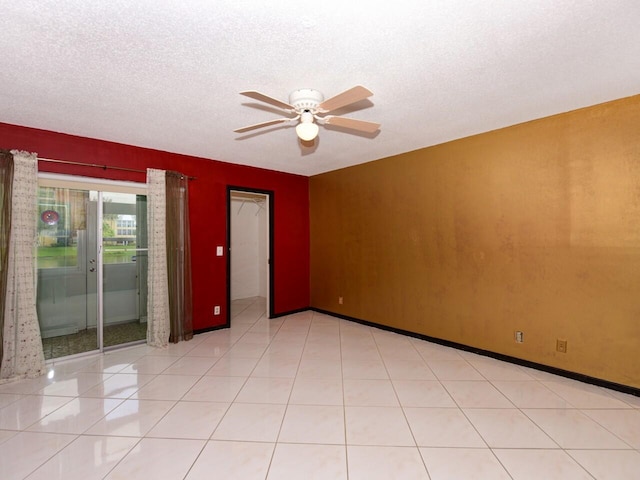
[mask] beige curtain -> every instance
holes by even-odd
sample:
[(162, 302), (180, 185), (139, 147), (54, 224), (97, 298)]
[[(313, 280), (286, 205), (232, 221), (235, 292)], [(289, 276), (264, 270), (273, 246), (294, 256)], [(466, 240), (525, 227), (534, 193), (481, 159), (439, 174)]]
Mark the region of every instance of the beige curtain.
[(193, 337), (192, 314), (192, 298), (189, 216), (188, 195), (188, 178), (179, 173), (167, 171), (166, 176), (166, 223), (168, 279), (170, 314), (170, 342), (176, 343), (183, 340), (188, 340)]
[(159, 347), (164, 347), (168, 345), (170, 329), (170, 315), (169, 310), (166, 229), (166, 187), (165, 170), (147, 169), (147, 218), (148, 248), (148, 273), (147, 284), (148, 288), (147, 307), (147, 343), (152, 346)]
[(7, 257), (6, 290), (3, 305), (4, 309), (3, 342), (0, 376), (2, 380), (37, 376), (43, 374), (45, 365), (39, 326), (36, 309), (36, 260), (35, 256), (37, 197), (37, 155), (13, 150), (11, 151), (13, 158), (13, 180), (11, 190), (11, 202), (10, 206), (11, 224)]

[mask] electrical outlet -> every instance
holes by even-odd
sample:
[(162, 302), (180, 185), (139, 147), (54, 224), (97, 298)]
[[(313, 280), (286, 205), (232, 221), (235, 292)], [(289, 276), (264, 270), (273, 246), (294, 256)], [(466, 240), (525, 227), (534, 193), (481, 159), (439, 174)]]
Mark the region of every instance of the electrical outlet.
[(343, 303), (343, 298), (344, 297), (340, 296), (338, 298), (338, 302), (341, 306)]
[(515, 331), (515, 342), (518, 343), (523, 343), (524, 340), (522, 331)]
[(557, 339), (556, 350), (561, 353), (567, 353), (567, 340)]
[(220, 306), (214, 306), (214, 315), (220, 315)]

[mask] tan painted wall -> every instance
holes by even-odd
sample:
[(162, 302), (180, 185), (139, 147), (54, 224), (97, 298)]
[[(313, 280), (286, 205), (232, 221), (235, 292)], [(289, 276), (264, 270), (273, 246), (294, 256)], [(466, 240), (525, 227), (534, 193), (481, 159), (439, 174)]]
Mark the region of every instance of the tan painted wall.
[[(311, 305), (316, 308), (544, 364), (630, 386), (640, 387), (640, 95), (591, 107), (312, 177), (310, 181), (311, 209)], [(568, 352), (562, 355), (555, 350), (557, 338), (568, 340)], [(524, 344), (515, 344), (513, 331), (524, 330)]]

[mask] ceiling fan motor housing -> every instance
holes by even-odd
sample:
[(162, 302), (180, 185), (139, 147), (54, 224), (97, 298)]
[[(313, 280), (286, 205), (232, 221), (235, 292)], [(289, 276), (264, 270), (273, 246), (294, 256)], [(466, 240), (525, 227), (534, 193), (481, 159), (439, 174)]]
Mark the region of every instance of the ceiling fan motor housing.
[(322, 93), (316, 90), (310, 89), (299, 89), (291, 93), (289, 97), (289, 104), (295, 107), (297, 113), (308, 110), (314, 114), (319, 104), (324, 101), (324, 97)]

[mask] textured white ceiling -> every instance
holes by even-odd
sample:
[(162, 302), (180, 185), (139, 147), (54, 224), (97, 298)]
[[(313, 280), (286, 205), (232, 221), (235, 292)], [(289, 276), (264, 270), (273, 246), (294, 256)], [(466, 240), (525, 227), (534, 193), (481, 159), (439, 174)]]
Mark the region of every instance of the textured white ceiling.
[[(0, 121), (185, 154), (306, 175), (311, 175), (373, 160), (537, 118), (640, 93), (640, 0), (423, 0), (369, 1), (324, 0), (319, 2), (279, 0), (0, 0)], [(375, 95), (338, 113), (383, 124), (376, 136), (359, 135), (323, 126), (314, 147), (302, 147), (292, 127), (270, 127), (240, 136), (233, 129), (283, 116), (274, 109), (237, 94), (243, 90), (257, 90), (287, 102), (289, 92), (301, 88), (316, 88), (329, 97), (360, 83)]]

